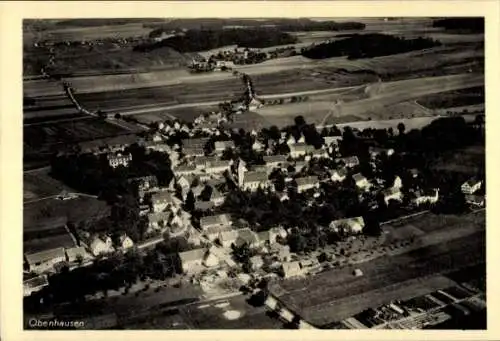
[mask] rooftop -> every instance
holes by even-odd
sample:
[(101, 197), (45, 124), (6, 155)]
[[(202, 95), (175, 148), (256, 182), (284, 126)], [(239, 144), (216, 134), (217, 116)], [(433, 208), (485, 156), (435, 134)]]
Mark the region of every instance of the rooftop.
[(195, 249), (179, 253), (179, 256), (182, 262), (187, 262), (199, 260), (203, 259), (207, 251), (205, 248), (198, 248), (200, 249)]
[(202, 217), (200, 220), (200, 226), (204, 228), (205, 227), (207, 227), (215, 225), (231, 225), (232, 223), (232, 219), (229, 214), (219, 214), (221, 215), (217, 215)]
[(319, 182), (319, 180), (317, 176), (307, 176), (309, 177), (305, 177), (297, 178), (296, 181), (298, 186), (301, 186), (315, 184)]
[(64, 248), (60, 247), (62, 248), (57, 248), (39, 252), (38, 253), (28, 254), (25, 255), (28, 264), (32, 265), (37, 263), (44, 262), (55, 259), (60, 257), (65, 258), (65, 253)]
[(244, 174), (244, 181), (245, 183), (254, 182), (264, 182), (268, 180), (268, 176), (266, 172), (258, 171), (250, 171)]

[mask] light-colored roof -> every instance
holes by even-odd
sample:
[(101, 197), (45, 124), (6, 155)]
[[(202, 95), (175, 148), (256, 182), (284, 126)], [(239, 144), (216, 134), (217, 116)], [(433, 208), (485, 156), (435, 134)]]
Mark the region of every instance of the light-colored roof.
[(357, 173), (352, 176), (354, 180), (356, 183), (361, 181), (365, 181), (366, 179), (367, 178), (360, 173)]
[(242, 243), (245, 242), (251, 245), (259, 241), (258, 240), (257, 234), (248, 228), (244, 228), (239, 230), (238, 231), (238, 238)]
[(181, 141), (184, 148), (185, 147), (193, 147), (202, 148), (202, 150), (209, 140), (209, 138), (198, 138), (194, 139), (185, 139)]
[(342, 136), (325, 136), (324, 139), (325, 144), (328, 145), (333, 144), (331, 143), (336, 143), (341, 140), (342, 140)]
[(265, 163), (281, 163), (286, 162), (287, 158), (287, 156), (285, 155), (271, 155), (269, 156), (264, 156), (263, 159)]
[(234, 142), (231, 140), (227, 140), (229, 141), (216, 141), (215, 144), (215, 149), (218, 150), (222, 150), (230, 148), (234, 148)]
[(244, 183), (259, 182), (264, 182), (268, 180), (268, 177), (267, 172), (255, 171), (250, 171), (244, 174)]
[(40, 262), (44, 262), (55, 259), (60, 257), (65, 258), (65, 253), (64, 248), (60, 247), (62, 248), (56, 248), (31, 254), (26, 254), (25, 256), (28, 263), (28, 264), (33, 265)]
[(160, 201), (163, 202), (174, 202), (174, 200), (170, 192), (166, 191), (162, 191), (160, 192), (154, 193), (151, 198), (151, 199), (153, 203), (156, 202)]
[(77, 256), (80, 255), (83, 257), (84, 257), (88, 254), (87, 253), (84, 247), (80, 246), (81, 247), (77, 247), (66, 249), (66, 253), (68, 257), (69, 260), (76, 259)]
[(227, 231), (222, 231), (219, 239), (220, 239), (221, 242), (228, 241), (233, 241), (237, 239), (239, 234), (237, 230), (231, 230)]
[(43, 275), (32, 278), (31, 278), (23, 282), (23, 286), (29, 288), (34, 288), (42, 286), (47, 286), (49, 283), (46, 275)]
[(331, 222), (331, 225), (337, 227), (341, 225), (347, 225), (352, 228), (357, 226), (364, 227), (365, 225), (365, 223), (363, 217), (351, 217), (353, 218), (349, 218), (339, 219)]
[(305, 153), (311, 152), (315, 149), (314, 146), (301, 142), (298, 143), (295, 144), (289, 145), (290, 151), (307, 152)]
[(394, 195), (402, 192), (398, 189), (393, 187), (382, 190), (382, 193), (385, 197)]
[(214, 225), (205, 229), (205, 234), (208, 235), (212, 235), (222, 233), (233, 230), (233, 227), (229, 225)]
[(195, 204), (195, 209), (197, 210), (204, 211), (212, 209), (215, 206), (213, 202), (211, 201), (196, 201)]
[(284, 262), (282, 265), (285, 276), (294, 275), (299, 274), (301, 271), (300, 263), (297, 261), (293, 261), (295, 262)]
[(182, 263), (187, 262), (199, 260), (203, 260), (205, 255), (207, 251), (205, 248), (198, 248), (200, 249), (195, 249), (179, 253), (179, 257), (180, 257)]
[(345, 163), (346, 164), (359, 164), (359, 160), (357, 156), (350, 156), (348, 157), (340, 158), (339, 161), (341, 161)]
[(473, 186), (474, 186), (482, 182), (482, 181), (476, 178), (472, 178), (465, 182), (464, 185), (466, 184), (472, 187)]
[(317, 176), (307, 176), (309, 177), (305, 177), (297, 178), (296, 181), (298, 186), (303, 186), (316, 184), (320, 181), (319, 180)]
[(149, 223), (155, 223), (163, 221), (167, 221), (170, 219), (171, 215), (171, 213), (169, 212), (159, 212), (157, 213), (150, 213), (147, 215)]
[(337, 174), (341, 177), (345, 176), (349, 173), (348, 172), (345, 168), (340, 168), (333, 170), (333, 172), (331, 173)]
[(186, 146), (188, 147), (183, 147), (183, 150), (184, 154), (189, 155), (204, 155), (204, 149), (200, 147), (196, 147)]
[(180, 165), (182, 166), (175, 167), (173, 170), (174, 173), (187, 172), (192, 172), (196, 171), (196, 167), (192, 165)]
[(228, 225), (232, 224), (232, 219), (230, 215), (228, 214), (219, 214), (221, 215), (217, 215), (202, 217), (200, 220), (200, 226), (204, 228), (207, 227), (215, 225)]

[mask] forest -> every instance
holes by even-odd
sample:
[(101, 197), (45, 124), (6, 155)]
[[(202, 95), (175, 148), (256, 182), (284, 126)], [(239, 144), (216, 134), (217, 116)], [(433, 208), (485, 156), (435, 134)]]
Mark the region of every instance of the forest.
[(433, 27), (440, 27), (449, 30), (459, 31), (465, 33), (469, 32), (472, 33), (484, 33), (484, 18), (478, 17), (471, 17), (467, 18), (451, 18), (436, 20), (433, 23)]
[(384, 34), (355, 34), (348, 38), (332, 42), (320, 44), (307, 49), (302, 49), (302, 56), (312, 59), (322, 59), (326, 58), (346, 56), (351, 59), (369, 58), (408, 52), (412, 51), (425, 49), (441, 45), (440, 42), (430, 39), (420, 37), (415, 39), (406, 39)]

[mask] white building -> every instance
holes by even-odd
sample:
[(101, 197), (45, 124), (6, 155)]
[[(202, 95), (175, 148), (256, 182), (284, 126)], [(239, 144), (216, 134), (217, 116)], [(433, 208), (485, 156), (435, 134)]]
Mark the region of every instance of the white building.
[(382, 193), (384, 200), (385, 204), (388, 205), (391, 200), (394, 200), (400, 202), (402, 201), (402, 193), (399, 188), (391, 187), (393, 188), (389, 188), (382, 191)]
[(66, 251), (67, 258), (68, 262), (73, 263), (77, 262), (80, 258), (83, 261), (85, 261), (91, 258), (91, 257), (82, 245), (79, 247), (67, 248)]
[(130, 153), (124, 155), (120, 153), (116, 154), (109, 154), (108, 157), (107, 156), (110, 167), (115, 168), (119, 166), (121, 166), (128, 167), (129, 164), (132, 159), (132, 155)]
[(434, 189), (433, 191), (427, 192), (422, 192), (420, 191), (415, 193), (415, 198), (413, 199), (413, 203), (418, 206), (426, 203), (433, 204), (437, 202), (439, 198), (439, 189)]
[(358, 187), (361, 190), (365, 191), (369, 189), (371, 185), (367, 178), (362, 175), (363, 174), (357, 173), (352, 176), (357, 188)]
[(229, 149), (233, 149), (235, 146), (233, 141), (229, 140), (230, 141), (216, 141), (215, 144), (215, 149), (216, 153), (220, 154), (224, 152), (225, 150)]
[(272, 155), (268, 156), (264, 156), (263, 159), (265, 163), (268, 168), (272, 169), (284, 166), (286, 164), (287, 156), (285, 155)]
[(119, 244), (120, 248), (124, 249), (128, 249), (134, 246), (134, 243), (131, 238), (124, 234), (119, 237)]
[(344, 181), (347, 176), (347, 170), (343, 168), (341, 168), (339, 169), (333, 170), (330, 179), (335, 182), (339, 182)]
[(203, 262), (205, 258), (207, 251), (205, 248), (196, 249), (187, 251), (179, 253), (179, 256), (181, 264), (182, 270), (184, 273), (191, 274), (196, 273), (202, 269), (203, 269)]
[(200, 220), (200, 228), (205, 231), (212, 227), (219, 227), (230, 226), (233, 224), (233, 220), (229, 214), (222, 214), (218, 215), (202, 217)]
[(480, 189), (482, 185), (482, 181), (474, 178), (472, 178), (464, 183), (463, 185), (462, 183), (461, 189), (464, 194), (473, 194)]
[(296, 179), (297, 187), (297, 191), (300, 193), (307, 191), (311, 189), (319, 187), (319, 180), (317, 176), (309, 176), (307, 177), (298, 178)]
[(114, 251), (113, 244), (111, 239), (109, 236), (104, 238), (104, 240), (101, 239), (96, 237), (92, 242), (89, 247), (91, 252), (94, 256), (97, 256), (101, 254), (105, 254), (110, 253)]
[(290, 157), (293, 158), (298, 158), (306, 155), (311, 153), (315, 150), (314, 146), (306, 144), (307, 143), (302, 142), (298, 142), (289, 146), (290, 150)]
[(254, 191), (258, 189), (259, 188), (264, 188), (262, 189), (269, 187), (271, 183), (271, 181), (269, 181), (267, 172), (255, 171), (250, 171), (252, 172), (248, 172), (244, 173), (243, 181), (242, 186), (242, 190), (247, 190)]
[(349, 156), (351, 157), (346, 157), (337, 159), (337, 161), (343, 163), (346, 167), (351, 168), (352, 168), (359, 165), (360, 164), (359, 160), (357, 156)]
[(361, 233), (365, 225), (364, 219), (361, 217), (354, 217), (352, 218), (348, 218), (336, 220), (331, 222), (329, 226), (330, 229), (336, 232), (338, 232), (342, 230), (345, 232), (353, 234)]

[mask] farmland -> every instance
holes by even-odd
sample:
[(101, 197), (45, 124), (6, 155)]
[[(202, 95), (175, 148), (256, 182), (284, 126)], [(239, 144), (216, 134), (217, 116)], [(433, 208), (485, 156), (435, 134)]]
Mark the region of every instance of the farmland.
[[(426, 276), (432, 276), (458, 269), (466, 266), (484, 262), (484, 233), (477, 233), (473, 235), (443, 243), (437, 246), (427, 247), (401, 255), (380, 258), (356, 265), (365, 273), (363, 277), (357, 278), (352, 275), (352, 269), (346, 269), (332, 270), (307, 280), (299, 280), (281, 284), (286, 293), (279, 296), (285, 303), (302, 312), (304, 318), (310, 322), (321, 325), (346, 318), (369, 307), (373, 306), (375, 298), (378, 305), (396, 299), (407, 299), (422, 294), (426, 291), (430, 292), (435, 290), (436, 286), (449, 286), (449, 282), (439, 285), (424, 280)], [(415, 279), (414, 283), (406, 282)], [(416, 284), (413, 288), (410, 284)]]
[(418, 103), (425, 107), (432, 109), (449, 108), (473, 105), (484, 103), (484, 86), (482, 87), (474, 87), (470, 88), (444, 92), (423, 97), (418, 99)]
[(484, 212), (477, 212), (465, 216), (438, 216), (430, 214), (385, 227), (390, 236), (386, 242), (391, 243), (391, 239), (415, 237), (419, 246), (403, 250), (390, 252), (384, 256), (355, 265), (364, 272), (363, 277), (354, 277), (352, 274), (353, 266), (326, 271), (312, 278), (284, 281), (273, 288), (274, 293), (289, 307), (298, 311), (309, 322), (324, 325), (349, 317), (367, 308), (383, 304), (396, 299), (409, 299), (453, 284), (452, 280), (442, 276), (450, 272), (471, 265), (483, 263), (485, 259), (484, 240), (484, 229), (485, 219)]
[(24, 201), (33, 200), (44, 197), (58, 194), (64, 190), (71, 191), (71, 189), (49, 175), (48, 169), (39, 170), (30, 172), (24, 172), (23, 177), (23, 195)]
[(45, 165), (49, 157), (54, 151), (64, 148), (73, 143), (130, 133), (130, 131), (118, 126), (96, 118), (89, 118), (87, 119), (75, 120), (63, 122), (46, 123), (35, 125), (25, 125), (23, 130), (24, 134), (24, 166), (27, 168), (37, 165)]

